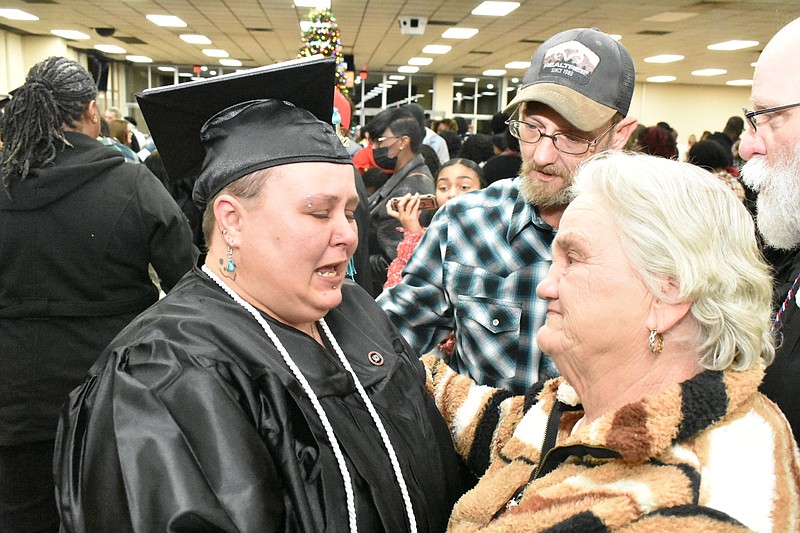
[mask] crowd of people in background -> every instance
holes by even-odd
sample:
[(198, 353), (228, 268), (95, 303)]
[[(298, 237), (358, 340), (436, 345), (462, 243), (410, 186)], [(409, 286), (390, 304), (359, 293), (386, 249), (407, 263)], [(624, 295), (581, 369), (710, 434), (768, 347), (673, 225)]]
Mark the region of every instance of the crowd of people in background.
[[(336, 90), (333, 113), (314, 109), (328, 89), (305, 90), (301, 77), (321, 60), (292, 65), (295, 102), (272, 96), (270, 71), (241, 95), (213, 86), (183, 84), (168, 90), (174, 101), (189, 101), (208, 88), (219, 108), (193, 109), (180, 122), (145, 113), (151, 137), (113, 106), (101, 111), (92, 77), (76, 61), (55, 57), (35, 65), (0, 117), (0, 275), (0, 531), (262, 531), (360, 530), (447, 531), (800, 531), (800, 401), (800, 312), (796, 297), (800, 274), (800, 186), (800, 84), (793, 77), (800, 24), (798, 18), (769, 41), (756, 66), (752, 110), (678, 144), (679, 133), (664, 121), (645, 126), (629, 113), (635, 84), (634, 63), (625, 45), (596, 29), (579, 28), (558, 33), (537, 47), (517, 95), (480, 130), (462, 116), (432, 118), (416, 103), (390, 107), (355, 127), (352, 102)], [(571, 77), (563, 48), (600, 61), (590, 73)], [(158, 139), (184, 135), (190, 149), (158, 148)]]

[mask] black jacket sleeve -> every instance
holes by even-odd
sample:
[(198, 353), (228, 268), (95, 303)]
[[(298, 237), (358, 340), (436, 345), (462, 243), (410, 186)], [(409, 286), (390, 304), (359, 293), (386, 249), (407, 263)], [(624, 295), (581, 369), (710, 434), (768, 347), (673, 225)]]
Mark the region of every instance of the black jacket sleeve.
[[(65, 532), (134, 531), (185, 532), (208, 531), (231, 532), (287, 532), (285, 504), (273, 459), (259, 437), (251, 417), (242, 406), (250, 405), (246, 393), (229, 384), (246, 381), (235, 368), (190, 357), (168, 346), (154, 343), (113, 352), (104, 366), (71, 394), (63, 412), (56, 443), (55, 470), (58, 503)], [(143, 361), (134, 366), (129, 360)]]

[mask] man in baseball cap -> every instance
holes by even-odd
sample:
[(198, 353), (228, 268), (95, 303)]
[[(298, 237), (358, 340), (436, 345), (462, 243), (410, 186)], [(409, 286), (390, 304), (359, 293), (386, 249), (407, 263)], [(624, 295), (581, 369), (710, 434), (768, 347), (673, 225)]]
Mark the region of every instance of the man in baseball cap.
[(512, 117), (508, 122), (510, 131), (520, 141), (523, 163), (518, 178), (499, 181), (443, 207), (437, 214), (404, 271), (402, 282), (378, 296), (378, 301), (401, 332), (420, 353), (430, 352), (451, 330), (455, 332), (455, 344), (449, 365), (481, 383), (520, 393), (534, 383), (557, 375), (552, 360), (538, 350), (534, 337), (546, 318), (546, 303), (536, 298), (535, 287), (547, 273), (551, 260), (549, 247), (568, 202), (567, 192), (578, 164), (598, 152), (623, 148), (638, 122), (627, 116), (635, 84), (635, 71), (630, 54), (620, 43), (597, 29), (580, 28), (562, 32), (545, 41), (535, 52), (521, 88), (504, 111)]

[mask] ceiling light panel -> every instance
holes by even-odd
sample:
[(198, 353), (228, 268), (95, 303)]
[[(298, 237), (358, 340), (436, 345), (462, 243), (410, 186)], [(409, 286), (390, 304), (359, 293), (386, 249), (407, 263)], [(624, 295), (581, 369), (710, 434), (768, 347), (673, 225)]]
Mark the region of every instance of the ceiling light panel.
[(182, 34), (179, 38), (190, 44), (207, 45), (212, 44), (212, 41), (207, 37), (203, 35), (195, 34)]
[(153, 14), (149, 15), (146, 15), (146, 18), (153, 23), (159, 26), (164, 27), (187, 27), (187, 24), (183, 20), (176, 16), (166, 15), (158, 15)]
[(674, 81), (677, 79), (675, 76), (665, 75), (656, 76), (648, 77), (646, 81), (656, 83), (665, 83)]
[(651, 63), (670, 63), (680, 61), (684, 59), (684, 55), (668, 54), (660, 54), (662, 55), (652, 56), (644, 59), (644, 62)]
[(706, 69), (702, 69), (693, 71), (690, 73), (695, 76), (708, 77), (726, 74), (727, 70), (723, 69), (713, 68)]
[(94, 46), (95, 49), (105, 53), (112, 54), (125, 54), (126, 50), (123, 48), (116, 45), (106, 44), (99, 44)]
[(90, 36), (82, 32), (75, 30), (71, 30), (55, 29), (51, 30), (51, 34), (61, 37), (65, 39), (78, 40), (85, 40), (90, 39)]
[(225, 58), (229, 57), (229, 53), (227, 51), (220, 49), (203, 49), (202, 51), (206, 56), (218, 58)]
[(0, 16), (10, 20), (29, 21), (34, 21), (39, 20), (39, 17), (17, 9), (0, 9)]
[(510, 13), (519, 7), (521, 3), (515, 2), (493, 1), (484, 1), (470, 12), (471, 14), (485, 16), (504, 16)]
[(451, 51), (452, 47), (448, 45), (427, 45), (422, 49), (422, 53), (429, 54), (445, 54)]
[(723, 42), (710, 45), (707, 47), (709, 50), (726, 51), (738, 50), (755, 46), (759, 45), (759, 41), (745, 40), (731, 40), (729, 41)]
[(443, 38), (452, 39), (468, 39), (476, 35), (480, 30), (473, 28), (450, 28), (441, 34)]

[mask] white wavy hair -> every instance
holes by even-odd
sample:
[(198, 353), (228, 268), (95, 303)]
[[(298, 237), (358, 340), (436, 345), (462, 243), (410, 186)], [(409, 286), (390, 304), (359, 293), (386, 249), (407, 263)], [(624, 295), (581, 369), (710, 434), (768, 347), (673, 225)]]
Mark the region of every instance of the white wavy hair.
[(768, 365), (774, 358), (774, 340), (770, 330), (772, 294), (770, 272), (757, 245), (753, 220), (739, 199), (721, 180), (705, 170), (689, 164), (630, 152), (607, 152), (587, 160), (581, 167), (570, 190), (572, 198), (584, 193), (599, 194), (610, 208), (628, 259), (655, 296), (665, 299), (662, 289), (664, 279), (674, 280), (679, 288), (678, 301), (691, 302), (691, 314), (699, 327), (696, 342), (702, 367), (714, 370), (745, 370), (761, 360)]

